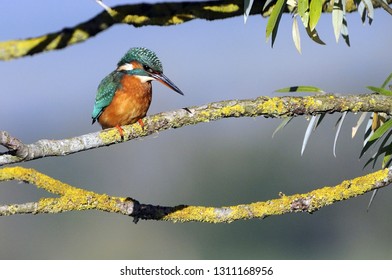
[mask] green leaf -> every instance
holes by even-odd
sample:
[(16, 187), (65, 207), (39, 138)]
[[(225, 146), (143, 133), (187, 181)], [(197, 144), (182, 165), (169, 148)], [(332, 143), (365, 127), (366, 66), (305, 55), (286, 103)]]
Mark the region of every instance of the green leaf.
[(267, 0), (264, 5), (262, 9), (263, 13), (265, 10), (269, 5), (270, 4), (271, 4), (273, 0)]
[(309, 19), (309, 23), (310, 31), (313, 31), (317, 24), (321, 15), (322, 10), (323, 0), (312, 0), (310, 3)]
[(335, 135), (333, 147), (333, 154), (335, 158), (336, 156), (336, 145), (338, 137), (339, 136), (342, 125), (347, 114), (347, 111), (343, 113), (340, 118), (337, 125), (338, 127), (337, 126), (337, 131)]
[(386, 153), (390, 145), (387, 145), (387, 143), (392, 134), (392, 131), (389, 131), (385, 138), (384, 138), (377, 151), (371, 158), (368, 162), (367, 164), (373, 161), (373, 165), (372, 168), (374, 168), (377, 161), (380, 155)]
[(367, 168), (365, 167), (367, 166), (371, 163), (373, 162), (373, 169), (375, 165), (375, 158), (377, 154), (377, 153), (375, 154), (371, 157), (369, 159), (365, 164), (363, 168)]
[(244, 24), (245, 24), (249, 16), (254, 0), (245, 0), (244, 3)]
[(372, 126), (373, 121), (373, 117), (375, 113), (372, 113), (366, 125), (364, 137), (363, 147), (360, 154), (359, 158), (361, 158), (367, 151), (376, 141), (369, 141), (370, 137), (373, 135)]
[(378, 189), (375, 189), (372, 193), (372, 195), (367, 208), (367, 210), (368, 212), (374, 199), (377, 193)]
[(361, 1), (357, 7), (358, 12), (360, 15), (362, 23), (364, 24), (366, 19), (366, 7), (363, 1)]
[(392, 96), (392, 91), (384, 88), (382, 88), (371, 86), (367, 86), (368, 89), (372, 91), (376, 92), (382, 95), (391, 96)]
[(304, 27), (306, 27), (308, 26), (309, 18), (309, 0), (298, 0), (298, 13), (301, 18), (301, 19), (303, 23)]
[(294, 117), (287, 117), (285, 118), (284, 118), (282, 122), (280, 124), (275, 130), (272, 135), (272, 139), (276, 133), (287, 125), (293, 118)]
[(373, 125), (373, 119), (378, 116), (375, 115), (378, 114), (373, 112), (370, 117), (366, 125), (365, 130), (363, 146), (365, 146), (369, 140), (371, 136), (373, 133), (372, 127)]
[(392, 77), (392, 73), (391, 73), (384, 82), (381, 87), (381, 88), (385, 88), (390, 81), (391, 81)]
[(324, 91), (319, 88), (312, 86), (291, 86), (293, 87), (288, 87), (277, 90), (274, 92), (282, 92), (280, 93), (289, 92), (310, 92), (325, 93)]
[(367, 12), (367, 16), (369, 21), (369, 25), (371, 25), (372, 22), (374, 17), (374, 10), (373, 5), (371, 1), (372, 0), (363, 0), (361, 1), (365, 4)]
[(292, 31), (292, 35), (295, 46), (298, 52), (301, 54), (301, 45), (300, 34), (299, 32), (297, 19), (295, 16), (293, 19)]
[(383, 164), (382, 162), (383, 169), (388, 163), (389, 165), (390, 157), (387, 155), (389, 155), (392, 147), (391, 143), (387, 145), (387, 143), (392, 134), (392, 131), (390, 130), (383, 140), (378, 149), (376, 153), (371, 156), (369, 160), (365, 163), (364, 168), (368, 165), (373, 162), (372, 167), (373, 168), (375, 168), (376, 163), (380, 155), (385, 154), (384, 158), (383, 159)]
[(391, 162), (392, 154), (392, 144), (391, 144), (386, 147), (385, 155), (383, 159), (382, 166), (382, 168), (385, 168), (389, 166)]
[(382, 168), (385, 168), (389, 163), (391, 159), (392, 149), (392, 143), (389, 143), (387, 146), (387, 143), (392, 134), (392, 131), (389, 131), (388, 135), (385, 138), (382, 144), (381, 144), (378, 152), (381, 154), (381, 153), (385, 153), (384, 154), (382, 165)]
[(271, 45), (273, 47), (277, 32), (281, 16), (284, 9), (284, 5), (286, 2), (286, 0), (278, 0), (275, 5), (268, 20), (266, 30), (266, 38), (267, 42), (269, 38), (272, 34), (272, 38)]
[(332, 22), (335, 36), (336, 42), (338, 42), (341, 32), (341, 30), (343, 22), (343, 6), (342, 2), (345, 0), (334, 0), (332, 15)]
[(315, 42), (322, 45), (326, 45), (325, 44), (320, 38), (317, 33), (316, 29), (310, 30), (310, 29), (309, 25), (306, 29), (308, 36)]
[(369, 142), (374, 141), (378, 139), (384, 135), (392, 126), (392, 119), (389, 119), (389, 120), (380, 126), (373, 134), (368, 140)]
[(352, 128), (352, 138), (354, 138), (356, 134), (358, 129), (360, 126), (364, 121), (365, 120), (368, 113), (369, 112), (363, 112), (360, 117), (358, 121), (357, 120), (357, 124), (353, 127)]
[(344, 38), (345, 42), (349, 47), (350, 45), (350, 43), (348, 31), (348, 27), (346, 17), (344, 13), (343, 16), (343, 20), (341, 30), (342, 37)]
[(319, 126), (326, 115), (326, 113), (320, 113), (322, 114), (318, 115), (319, 117), (316, 124), (314, 128), (315, 131), (318, 126)]
[(301, 150), (301, 156), (302, 156), (306, 147), (308, 141), (312, 132), (313, 131), (318, 119), (317, 115), (313, 116), (312, 116), (309, 123), (305, 133)]

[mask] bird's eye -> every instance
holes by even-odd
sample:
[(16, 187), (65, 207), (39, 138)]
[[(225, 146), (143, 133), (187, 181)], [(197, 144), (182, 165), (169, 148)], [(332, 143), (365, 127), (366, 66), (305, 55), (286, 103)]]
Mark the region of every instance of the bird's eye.
[(148, 66), (147, 65), (143, 65), (143, 69), (146, 71), (151, 73), (152, 72), (154, 71)]

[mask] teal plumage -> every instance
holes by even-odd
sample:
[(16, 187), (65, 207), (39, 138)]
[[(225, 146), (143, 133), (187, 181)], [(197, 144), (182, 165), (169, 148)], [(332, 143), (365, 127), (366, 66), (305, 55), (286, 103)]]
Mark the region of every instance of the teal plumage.
[(131, 61), (137, 61), (143, 65), (144, 65), (150, 68), (156, 72), (163, 72), (163, 69), (162, 64), (158, 58), (155, 53), (150, 50), (145, 48), (140, 47), (138, 48), (133, 48), (126, 53), (121, 59), (116, 66), (120, 67), (120, 66), (130, 62)]
[(102, 113), (105, 107), (107, 107), (111, 102), (114, 96), (116, 91), (121, 87), (121, 80), (124, 75), (124, 73), (116, 71), (113, 71), (101, 81), (98, 87), (97, 93), (93, 110), (92, 117), (92, 124), (96, 121)]
[(154, 52), (145, 48), (138, 47), (130, 49), (120, 60), (117, 64), (117, 69), (104, 78), (100, 83), (97, 90), (92, 116), (92, 123), (98, 121), (103, 128), (114, 127), (118, 127), (138, 121), (142, 124), (141, 118), (145, 116), (150, 105), (151, 99), (151, 81), (156, 80), (167, 86), (182, 95), (182, 91), (163, 74), (163, 69), (162, 64)]

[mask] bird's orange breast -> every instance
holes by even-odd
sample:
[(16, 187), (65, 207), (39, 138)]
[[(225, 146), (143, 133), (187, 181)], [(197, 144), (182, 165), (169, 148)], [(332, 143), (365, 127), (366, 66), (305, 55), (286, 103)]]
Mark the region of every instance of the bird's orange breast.
[(140, 119), (144, 118), (146, 115), (152, 100), (152, 91), (151, 82), (141, 83), (137, 77), (128, 75), (124, 75), (121, 81), (122, 87), (119, 88), (115, 94), (112, 101), (103, 111), (98, 120), (103, 129), (117, 126), (121, 126), (134, 123)]

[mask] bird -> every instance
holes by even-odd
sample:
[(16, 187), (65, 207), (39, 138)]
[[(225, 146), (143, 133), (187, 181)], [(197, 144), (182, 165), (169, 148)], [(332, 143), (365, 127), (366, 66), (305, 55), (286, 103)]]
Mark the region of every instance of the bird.
[(163, 74), (163, 67), (161, 62), (154, 52), (144, 47), (135, 47), (127, 51), (117, 64), (117, 68), (103, 79), (100, 83), (97, 90), (92, 116), (92, 125), (97, 121), (101, 125), (102, 129), (116, 127), (123, 139), (123, 131), (121, 126), (131, 124), (138, 122), (144, 130), (144, 124), (142, 120), (146, 115), (151, 103), (152, 97), (152, 87), (151, 82), (155, 80), (160, 82), (181, 95), (185, 95), (172, 81)]

